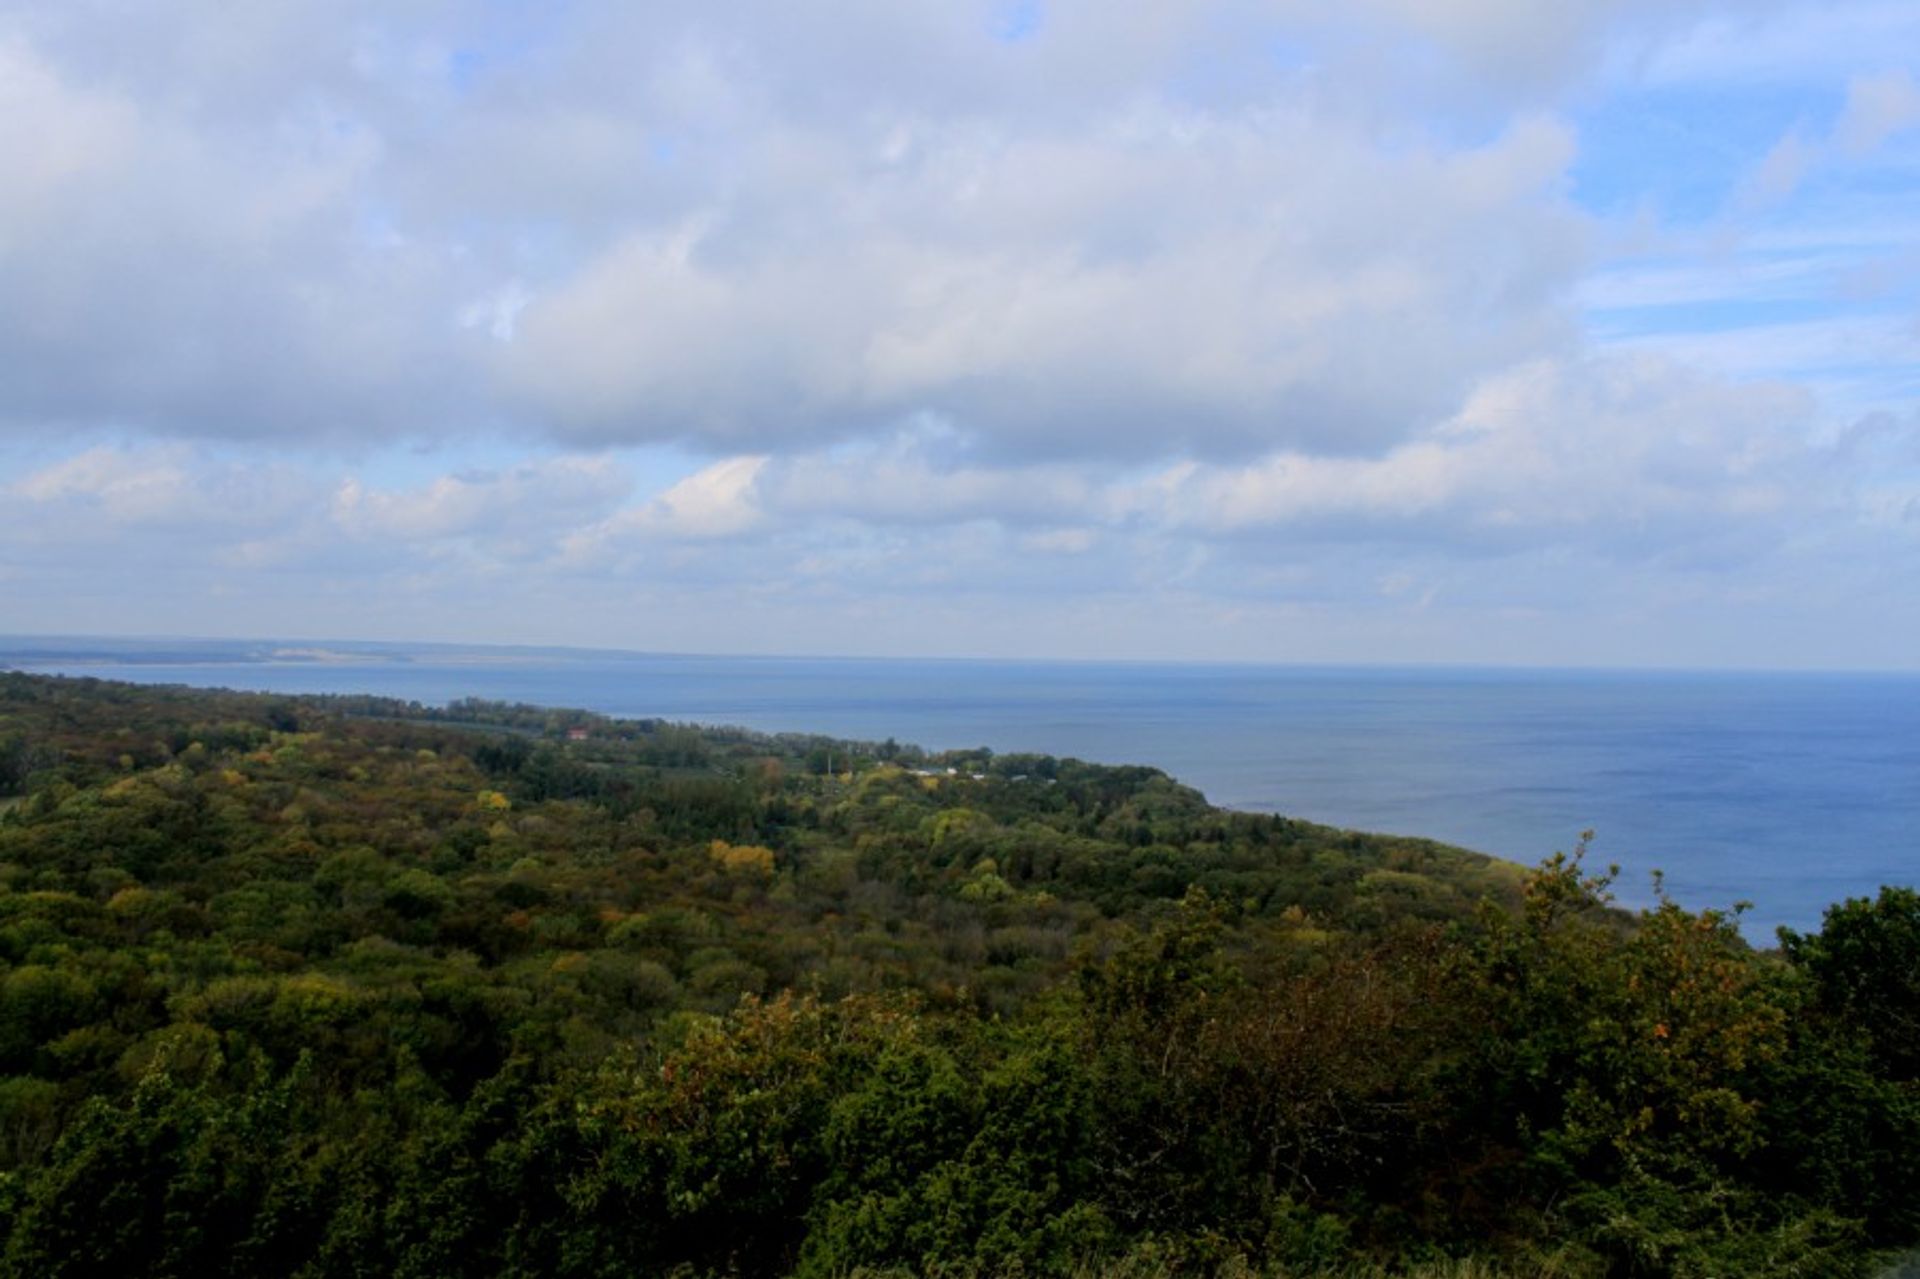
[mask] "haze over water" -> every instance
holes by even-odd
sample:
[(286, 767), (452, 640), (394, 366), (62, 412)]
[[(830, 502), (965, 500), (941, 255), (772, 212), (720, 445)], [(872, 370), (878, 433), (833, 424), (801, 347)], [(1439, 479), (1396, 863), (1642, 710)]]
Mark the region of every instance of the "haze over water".
[(1690, 908), (1754, 902), (1743, 931), (1756, 943), (1770, 943), (1775, 926), (1816, 927), (1824, 905), (1920, 876), (1920, 676), (1278, 667), (1214, 665), (715, 657), (369, 648), (348, 661), (253, 661), (236, 646), (103, 653), (81, 662), (42, 641), (0, 647), (0, 665), (133, 680), (294, 692), (363, 692), (435, 704), (469, 696), (670, 719), (917, 743), (933, 749), (978, 746), (1159, 766), (1221, 804), (1362, 829), (1428, 836), (1526, 863), (1573, 844), (1582, 829), (1595, 829), (1594, 861), (1623, 865), (1617, 892), (1629, 905), (1651, 902), (1650, 873), (1664, 869), (1669, 893)]

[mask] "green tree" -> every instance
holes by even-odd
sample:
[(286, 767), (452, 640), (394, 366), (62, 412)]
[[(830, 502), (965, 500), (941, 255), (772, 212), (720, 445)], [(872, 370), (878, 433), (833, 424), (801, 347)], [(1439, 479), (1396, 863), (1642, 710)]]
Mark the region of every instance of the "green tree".
[(1783, 928), (1779, 939), (1789, 960), (1809, 973), (1816, 985), (1821, 1009), (1837, 1020), (1867, 1035), (1881, 1070), (1887, 1077), (1905, 1081), (1920, 1080), (1920, 892), (1905, 887), (1883, 887), (1875, 899), (1851, 899), (1826, 909), (1822, 930), (1807, 937)]

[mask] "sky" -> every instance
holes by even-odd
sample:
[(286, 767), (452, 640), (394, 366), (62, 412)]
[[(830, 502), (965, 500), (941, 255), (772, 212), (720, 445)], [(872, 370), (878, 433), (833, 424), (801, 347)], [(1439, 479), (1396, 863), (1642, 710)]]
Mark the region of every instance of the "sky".
[(1920, 630), (1920, 6), (1909, 0), (924, 0), (632, 4), (626, 0), (0, 1), (0, 633), (279, 637), (559, 644), (682, 652), (1715, 667), (1915, 668)]

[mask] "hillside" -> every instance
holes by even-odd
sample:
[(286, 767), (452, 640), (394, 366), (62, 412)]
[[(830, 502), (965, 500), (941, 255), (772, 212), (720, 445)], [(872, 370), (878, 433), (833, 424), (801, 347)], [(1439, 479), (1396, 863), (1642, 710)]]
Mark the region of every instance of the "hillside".
[(845, 1274), (863, 1266), (926, 1274), (1302, 1272), (1475, 1258), (1518, 1274), (1848, 1274), (1920, 1233), (1920, 1036), (1911, 1025), (1920, 906), (1900, 890), (1830, 911), (1827, 932), (1757, 955), (1722, 914), (1666, 904), (1635, 919), (1615, 910), (1576, 852), (1529, 873), (1455, 848), (1218, 809), (1156, 769), (763, 734), (518, 706), (235, 694), (0, 674), (0, 1199), (7, 1274)]

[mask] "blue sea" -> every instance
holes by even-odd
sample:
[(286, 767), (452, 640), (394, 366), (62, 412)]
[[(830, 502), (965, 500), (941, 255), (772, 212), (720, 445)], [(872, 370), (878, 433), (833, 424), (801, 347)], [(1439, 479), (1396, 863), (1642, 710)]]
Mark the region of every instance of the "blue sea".
[(933, 749), (975, 746), (1157, 765), (1227, 807), (1284, 813), (1337, 826), (1427, 836), (1529, 864), (1594, 830), (1593, 860), (1622, 865), (1616, 892), (1627, 905), (1649, 905), (1656, 868), (1673, 898), (1692, 908), (1752, 903), (1743, 928), (1750, 940), (1769, 945), (1776, 925), (1815, 929), (1826, 904), (1920, 879), (1920, 675), (1684, 673), (668, 656), (558, 650), (498, 650), (366, 645), (289, 646), (37, 640), (0, 641), (0, 666), (133, 680), (291, 692), (364, 692), (435, 704), (470, 696), (681, 720), (917, 743)]

